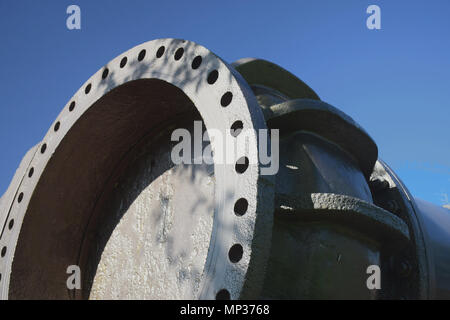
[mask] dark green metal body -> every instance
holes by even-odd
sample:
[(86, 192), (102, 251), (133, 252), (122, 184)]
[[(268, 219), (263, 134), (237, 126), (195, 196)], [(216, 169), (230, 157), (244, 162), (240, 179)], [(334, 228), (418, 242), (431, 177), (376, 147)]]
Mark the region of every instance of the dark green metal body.
[[(266, 61), (253, 59), (243, 59), (233, 65), (250, 84), (264, 112), (269, 129), (280, 129), (280, 169), (276, 177), (275, 215), (271, 253), (262, 298), (281, 299), (396, 299), (449, 298), (450, 274), (450, 215), (447, 209), (437, 209), (419, 202), (418, 206), (400, 181), (378, 157), (377, 146), (367, 133), (352, 119), (337, 109), (325, 103), (303, 82), (279, 67)], [(381, 271), (381, 289), (369, 289), (366, 282), (369, 276), (367, 268), (372, 265), (379, 266)], [(425, 229), (433, 230), (429, 236)]]

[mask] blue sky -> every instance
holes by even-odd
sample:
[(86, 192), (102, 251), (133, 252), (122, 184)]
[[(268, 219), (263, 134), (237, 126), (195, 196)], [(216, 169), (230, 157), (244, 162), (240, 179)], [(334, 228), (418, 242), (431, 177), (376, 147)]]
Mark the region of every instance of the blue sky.
[[(114, 57), (136, 45), (149, 40), (168, 37), (183, 38), (202, 44), (229, 62), (245, 57), (259, 57), (275, 62), (293, 73), (310, 85), (322, 99), (344, 111), (362, 125), (378, 144), (380, 156), (396, 171), (413, 195), (438, 204), (444, 204), (450, 191), (450, 1), (375, 1), (354, 0), (276, 1), (143, 1), (133, 0), (97, 1), (1, 0), (0, 5), (0, 151), (0, 194), (4, 193), (24, 153), (42, 138), (64, 105), (83, 83), (97, 70)], [(67, 30), (66, 25), (66, 9), (72, 3), (81, 7), (81, 30)], [(372, 3), (381, 7), (381, 30), (367, 30), (366, 25), (366, 9)]]

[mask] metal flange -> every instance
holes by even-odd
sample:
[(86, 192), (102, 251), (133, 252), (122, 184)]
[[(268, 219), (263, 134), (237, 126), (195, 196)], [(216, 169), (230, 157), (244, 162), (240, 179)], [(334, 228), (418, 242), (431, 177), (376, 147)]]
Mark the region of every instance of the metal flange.
[[(73, 295), (66, 289), (67, 265), (80, 265), (83, 273), (83, 252), (97, 214), (97, 203), (104, 195), (124, 157), (140, 140), (157, 137), (160, 129), (192, 112), (198, 112), (208, 131), (213, 128), (227, 134), (234, 121), (242, 121), (244, 129), (255, 130), (267, 128), (262, 112), (250, 88), (237, 72), (218, 57), (202, 46), (185, 40), (163, 39), (148, 42), (133, 48), (117, 57), (95, 73), (71, 98), (37, 148), (20, 167), (2, 201), (1, 221), (3, 225), (0, 243), (2, 254), (0, 261), (0, 298), (57, 298), (84, 297), (81, 293)], [(235, 166), (214, 162), (214, 217), (207, 254), (201, 274), (192, 281), (197, 284), (177, 298), (191, 299), (238, 298), (255, 298), (259, 296), (270, 246), (273, 208), (273, 184), (269, 176), (261, 177), (259, 164), (250, 164), (243, 173), (236, 172)], [(248, 150), (238, 150), (238, 157), (252, 155), (258, 159), (258, 139), (255, 131)], [(237, 261), (230, 261), (230, 248), (239, 245), (242, 253)], [(246, 203), (245, 215), (236, 215), (233, 209), (238, 201)], [(180, 213), (176, 219), (190, 219)], [(215, 150), (215, 141), (210, 144)]]

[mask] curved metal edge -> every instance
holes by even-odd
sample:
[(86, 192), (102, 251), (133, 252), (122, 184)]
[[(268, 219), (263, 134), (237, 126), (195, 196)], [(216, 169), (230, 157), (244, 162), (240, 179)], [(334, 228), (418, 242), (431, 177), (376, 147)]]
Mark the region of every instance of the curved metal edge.
[[(85, 111), (105, 94), (121, 84), (138, 79), (155, 78), (167, 81), (182, 89), (197, 106), (200, 98), (192, 93), (196, 90), (198, 95), (203, 94), (210, 103), (212, 99), (220, 99), (219, 93), (205, 95), (205, 89), (202, 94), (201, 86), (192, 83), (197, 78), (182, 77), (184, 70), (179, 63), (183, 61), (173, 62), (173, 54), (182, 45), (186, 50), (181, 60), (192, 59), (198, 54), (203, 55), (202, 68), (215, 68), (222, 72), (229, 72), (228, 77), (222, 77), (223, 87), (236, 90), (233, 104), (227, 108), (229, 116), (209, 115), (209, 109), (214, 106), (203, 104), (200, 113), (204, 119), (206, 127), (228, 129), (238, 114), (248, 128), (259, 129), (267, 128), (260, 108), (249, 86), (229, 65), (205, 48), (195, 43), (180, 39), (158, 39), (141, 44), (118, 56), (96, 72), (77, 92), (69, 101), (57, 118), (62, 124), (57, 134), (50, 128), (39, 146), (46, 142), (47, 152), (43, 155), (37, 152), (28, 165), (18, 169), (18, 176), (24, 177), (29, 168), (34, 167), (35, 173), (31, 179), (25, 179), (16, 185), (14, 194), (22, 190), (26, 193), (20, 206), (9, 193), (2, 198), (2, 205), (8, 204), (12, 206), (11, 212), (16, 221), (14, 230), (8, 234), (8, 239), (2, 239), (1, 246), (6, 245), (10, 248), (6, 256), (0, 260), (0, 270), (2, 274), (0, 285), (0, 297), (7, 300), (8, 294), (9, 282), (15, 246), (18, 240), (21, 225), (34, 189), (52, 154), (70, 128)], [(232, 238), (211, 240), (204, 272), (210, 275), (203, 278), (202, 292), (197, 295), (201, 299), (214, 299), (217, 292), (229, 282), (232, 287), (230, 291), (232, 300), (241, 296), (248, 298), (256, 298), (259, 294), (258, 287), (247, 283), (263, 282), (265, 263), (269, 256), (273, 218), (273, 185), (260, 182), (271, 177), (260, 178), (259, 165), (250, 165), (246, 173), (238, 179), (229, 179), (226, 166), (214, 166), (218, 181), (222, 181), (234, 191), (232, 197), (250, 196), (248, 213), (237, 222), (233, 214), (232, 203), (220, 206), (221, 215), (216, 212), (212, 234), (217, 234), (217, 229), (221, 223), (234, 232)], [(227, 252), (214, 252), (214, 241), (222, 241), (225, 246), (231, 245), (235, 241), (245, 241), (247, 250), (240, 263), (232, 264), (227, 260)], [(160, 45), (166, 45), (165, 58), (155, 61), (154, 54)], [(102, 72), (107, 67), (114, 81), (102, 82)], [(223, 190), (216, 193), (216, 201), (221, 201), (230, 195)], [(136, 60), (141, 49), (147, 49), (147, 56), (141, 63)], [(122, 69), (118, 67), (121, 60), (125, 55), (129, 57), (127, 68)], [(78, 100), (75, 112), (69, 112), (69, 105), (74, 100)], [(90, 95), (86, 98), (85, 89), (89, 83), (93, 84)], [(250, 149), (257, 155), (259, 140)], [(4, 210), (0, 216), (6, 220)], [(133, 69), (127, 72), (128, 66)], [(150, 54), (154, 57), (148, 60)], [(226, 109), (219, 106), (219, 110)], [(258, 268), (251, 267), (258, 264)]]
[(279, 128), (281, 134), (302, 130), (311, 131), (338, 145), (352, 155), (357, 160), (364, 175), (368, 179), (372, 172), (378, 156), (378, 149), (376, 144), (366, 131), (349, 116), (338, 109), (324, 102), (310, 99), (296, 99), (272, 106), (265, 112), (267, 124), (269, 128)]
[(356, 230), (368, 233), (382, 243), (394, 239), (399, 239), (403, 242), (409, 241), (410, 237), (407, 225), (400, 218), (385, 210), (363, 200), (349, 196), (329, 193), (314, 193), (310, 195), (299, 195), (295, 198), (285, 196), (278, 194), (276, 202), (276, 211), (277, 211), (301, 220), (319, 220), (341, 222), (345, 225), (351, 225)]
[(415, 245), (418, 259), (419, 277), (419, 299), (435, 299), (435, 276), (433, 266), (434, 264), (432, 255), (428, 253), (426, 244), (429, 237), (424, 229), (424, 223), (414, 200), (409, 191), (400, 179), (390, 167), (382, 160), (378, 159), (374, 169), (374, 174), (378, 175), (390, 182), (391, 187), (397, 187), (399, 197), (402, 201), (404, 208), (406, 208), (406, 212), (409, 222), (411, 238)]
[[(272, 240), (274, 203), (275, 193), (275, 176), (267, 175), (261, 175), (261, 168), (257, 168), (259, 173), (257, 184), (259, 190), (258, 194), (256, 211), (257, 217), (253, 232), (252, 251), (259, 254), (254, 254), (249, 264), (245, 281), (239, 298), (246, 300), (259, 298), (263, 288), (263, 284), (266, 273), (267, 263), (270, 257), (270, 251)], [(251, 117), (255, 128), (267, 129), (267, 127), (264, 115), (251, 88), (242, 75), (229, 64), (222, 60), (228, 67), (231, 72), (236, 79), (248, 103), (253, 108), (249, 108)], [(270, 142), (270, 135), (267, 140), (267, 150), (271, 150)], [(259, 134), (256, 135), (258, 146), (260, 145)]]
[(26, 173), (30, 163), (34, 156), (37, 150), (38, 145), (34, 145), (31, 149), (27, 151), (25, 155), (21, 161), (16, 171), (8, 188), (0, 199), (0, 224), (1, 228), (0, 233), (0, 241), (4, 233), (13, 201), (17, 198), (17, 191)]
[(274, 89), (283, 94), (289, 99), (306, 98), (320, 100), (319, 96), (304, 82), (288, 71), (274, 63), (262, 59), (250, 58), (243, 58), (231, 64), (244, 78), (250, 85), (262, 85)]
[(448, 209), (417, 198), (415, 198), (414, 201), (417, 207), (421, 220), (424, 224), (422, 225), (425, 236), (427, 252), (434, 275), (433, 288), (434, 299), (450, 299), (450, 214), (450, 210)]

